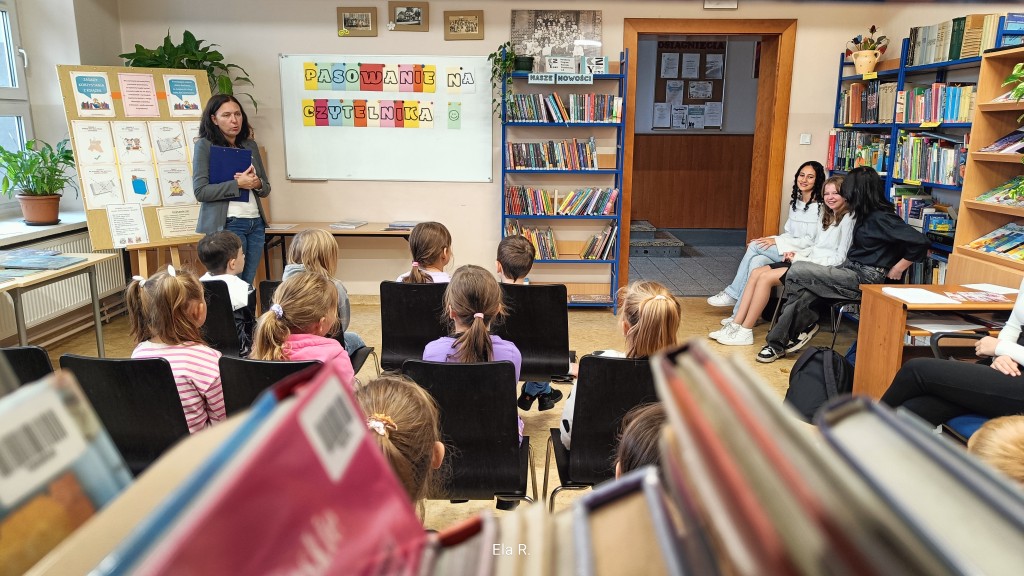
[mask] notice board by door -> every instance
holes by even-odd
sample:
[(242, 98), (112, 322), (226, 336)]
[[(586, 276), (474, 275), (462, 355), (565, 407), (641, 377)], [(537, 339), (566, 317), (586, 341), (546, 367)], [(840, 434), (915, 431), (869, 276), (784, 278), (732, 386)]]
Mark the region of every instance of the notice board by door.
[(294, 179), (445, 181), (487, 182), (492, 180), (492, 110), (487, 57), (314, 55), (284, 54), (280, 56), (283, 121), (287, 178)]

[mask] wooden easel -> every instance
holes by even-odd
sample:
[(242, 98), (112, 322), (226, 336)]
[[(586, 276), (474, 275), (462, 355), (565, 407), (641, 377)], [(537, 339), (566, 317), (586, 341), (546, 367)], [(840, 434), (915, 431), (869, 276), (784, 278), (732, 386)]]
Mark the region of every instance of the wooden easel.
[[(169, 252), (170, 263), (177, 269), (181, 267), (180, 247), (197, 243), (203, 236), (198, 234), (197, 235), (156, 242), (127, 246), (126, 250), (135, 252), (137, 257), (139, 274), (146, 278), (161, 267), (161, 261), (167, 262), (161, 258), (161, 253), (165, 247)], [(149, 264), (148, 251), (154, 248), (157, 252), (156, 261), (151, 269)]]

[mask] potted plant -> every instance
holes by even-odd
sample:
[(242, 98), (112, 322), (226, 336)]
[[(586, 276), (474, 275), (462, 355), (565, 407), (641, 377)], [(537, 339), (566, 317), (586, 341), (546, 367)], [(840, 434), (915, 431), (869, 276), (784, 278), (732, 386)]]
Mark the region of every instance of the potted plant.
[[(126, 60), (125, 65), (139, 67), (181, 69), (201, 69), (207, 72), (212, 94), (234, 94), (235, 83), (254, 85), (241, 66), (224, 62), (224, 56), (214, 48), (217, 44), (202, 45), (206, 40), (198, 39), (189, 31), (184, 30), (182, 43), (176, 46), (171, 38), (169, 30), (162, 44), (154, 49), (149, 49), (135, 43), (135, 51), (118, 55)], [(258, 108), (257, 103), (250, 93), (238, 93), (245, 96), (252, 102), (254, 113)]]
[(873, 24), (869, 29), (869, 36), (858, 35), (847, 44), (846, 55), (852, 59), (857, 73), (862, 74), (872, 72), (878, 59), (886, 50), (889, 40), (886, 36), (881, 35), (876, 39), (874, 35), (879, 30)]
[(496, 50), (488, 55), (488, 60), (491, 64), (491, 82), (493, 98), (492, 99), (493, 109), (496, 113), (500, 109), (503, 83), (505, 88), (505, 94), (510, 97), (514, 94), (514, 86), (511, 75), (515, 68), (516, 53), (513, 44), (509, 41), (500, 44)]
[(74, 156), (69, 144), (69, 140), (63, 139), (54, 147), (42, 141), (34, 140), (27, 142), (23, 150), (10, 150), (0, 147), (0, 169), (5, 173), (0, 183), (0, 193), (8, 197), (15, 196), (19, 201), (27, 225), (50, 225), (58, 223), (60, 192), (70, 183), (77, 190)]

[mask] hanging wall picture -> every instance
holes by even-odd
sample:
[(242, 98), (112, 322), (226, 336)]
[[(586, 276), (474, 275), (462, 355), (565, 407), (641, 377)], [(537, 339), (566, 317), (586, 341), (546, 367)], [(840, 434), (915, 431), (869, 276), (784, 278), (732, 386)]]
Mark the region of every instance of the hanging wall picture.
[(429, 28), (429, 7), (428, 2), (388, 1), (389, 30), (412, 32), (427, 32)]
[(377, 7), (339, 7), (337, 10), (339, 37), (349, 36), (352, 37), (375, 37), (378, 35), (377, 20)]
[(472, 11), (446, 11), (443, 13), (444, 17), (444, 39), (447, 41), (460, 40), (484, 40), (484, 14), (482, 10), (474, 10)]
[(517, 55), (539, 58), (546, 56), (602, 56), (602, 12), (593, 10), (512, 10), (511, 39)]

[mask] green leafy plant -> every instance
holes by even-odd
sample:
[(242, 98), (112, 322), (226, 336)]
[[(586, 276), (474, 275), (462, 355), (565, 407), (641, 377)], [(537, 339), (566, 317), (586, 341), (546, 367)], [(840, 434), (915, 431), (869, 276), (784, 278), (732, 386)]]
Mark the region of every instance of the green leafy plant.
[(500, 110), (502, 89), (503, 83), (508, 97), (514, 95), (514, 86), (511, 75), (514, 69), (514, 63), (517, 56), (512, 41), (501, 43), (496, 50), (488, 55), (487, 59), (491, 64), (491, 75), (490, 80), (493, 94), (492, 103), (495, 114)]
[(878, 30), (875, 25), (871, 25), (869, 29), (869, 35), (866, 37), (862, 35), (858, 35), (848, 42), (846, 53), (847, 56), (851, 56), (853, 52), (868, 50), (876, 50), (884, 54), (889, 43), (889, 39), (885, 36), (881, 35), (876, 39), (874, 35)]
[[(1004, 80), (1001, 85), (1002, 87), (1013, 86), (1012, 90), (1007, 97), (1009, 101), (1018, 102), (1024, 98), (1024, 62), (1016, 64), (1010, 74)], [(1024, 114), (1020, 115), (1017, 120), (1019, 122), (1024, 120)]]
[(0, 193), (10, 198), (15, 193), (37, 196), (42, 196), (59, 194), (69, 184), (75, 189), (77, 198), (77, 174), (74, 170), (75, 164), (74, 158), (68, 139), (63, 139), (54, 147), (44, 141), (34, 140), (27, 142), (24, 150), (10, 150), (0, 147), (0, 169), (5, 173), (0, 183)]
[[(190, 31), (184, 30), (182, 43), (177, 45), (173, 42), (169, 31), (162, 44), (153, 50), (135, 43), (135, 51), (118, 55), (126, 60), (125, 65), (139, 67), (206, 70), (212, 93), (233, 95), (235, 84), (254, 85), (242, 66), (225, 62), (222, 53), (214, 48), (220, 45), (211, 43), (204, 46), (205, 40), (197, 39)], [(254, 111), (258, 110), (258, 104), (250, 93), (239, 93), (251, 101)]]

